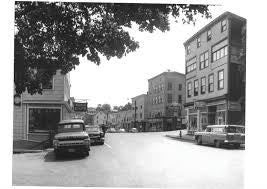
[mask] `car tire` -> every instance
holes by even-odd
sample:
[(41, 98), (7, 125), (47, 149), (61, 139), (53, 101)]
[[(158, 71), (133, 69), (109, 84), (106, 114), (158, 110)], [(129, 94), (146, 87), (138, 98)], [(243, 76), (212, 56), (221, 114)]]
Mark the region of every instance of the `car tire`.
[(104, 145), (104, 141), (99, 143), (101, 144), (99, 145)]
[(85, 151), (84, 153), (85, 157), (89, 156), (89, 151)]
[(218, 148), (222, 147), (221, 146), (221, 142), (217, 140), (213, 143), (215, 143), (215, 147)]
[(202, 137), (200, 136), (198, 136), (196, 140), (196, 143), (199, 145), (203, 144), (202, 143)]

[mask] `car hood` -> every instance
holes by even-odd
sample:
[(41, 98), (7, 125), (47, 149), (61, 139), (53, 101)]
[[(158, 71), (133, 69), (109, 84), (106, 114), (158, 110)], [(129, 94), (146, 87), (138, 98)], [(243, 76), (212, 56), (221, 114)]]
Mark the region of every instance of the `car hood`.
[(60, 133), (56, 134), (54, 138), (57, 139), (84, 139), (88, 138), (88, 134), (84, 131), (80, 132), (72, 132)]

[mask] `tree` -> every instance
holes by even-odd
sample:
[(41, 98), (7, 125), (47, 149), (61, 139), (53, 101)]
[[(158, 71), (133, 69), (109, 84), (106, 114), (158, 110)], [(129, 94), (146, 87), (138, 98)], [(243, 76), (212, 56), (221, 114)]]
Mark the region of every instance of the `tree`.
[(169, 21), (170, 15), (178, 21), (178, 17), (184, 23), (195, 23), (197, 14), (207, 18), (212, 17), (208, 9), (208, 5), (160, 4), (95, 3), (61, 2), (27, 2), (17, 1), (15, 4), (15, 37), (14, 41), (15, 45), (14, 60), (14, 80), (16, 93), (20, 94), (26, 90), (31, 94), (38, 93), (42, 93), (41, 85), (48, 82), (59, 68), (64, 75), (79, 65), (79, 55), (86, 56), (88, 60), (98, 65), (101, 63), (100, 54), (109, 59), (113, 57), (121, 58), (127, 54), (134, 51), (139, 47), (139, 43), (133, 39), (125, 29), (131, 27), (133, 22), (138, 23), (140, 31), (147, 31), (152, 32), (158, 29), (163, 32), (170, 30)]
[(105, 111), (103, 112), (107, 113), (111, 111), (111, 106), (108, 104), (102, 104), (104, 105), (98, 104), (97, 109), (96, 107), (96, 111)]

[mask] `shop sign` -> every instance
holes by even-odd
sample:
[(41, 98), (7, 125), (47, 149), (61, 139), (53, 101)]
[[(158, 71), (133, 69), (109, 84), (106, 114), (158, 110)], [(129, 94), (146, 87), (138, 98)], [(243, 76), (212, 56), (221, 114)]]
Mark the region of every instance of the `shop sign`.
[(228, 105), (228, 110), (233, 111), (241, 111), (241, 104), (237, 102), (229, 102)]
[(87, 110), (87, 103), (79, 103), (75, 102), (73, 103), (74, 109), (74, 111), (77, 112), (86, 112)]
[(194, 109), (197, 109), (202, 108), (206, 106), (206, 103), (202, 101), (195, 101), (194, 104)]

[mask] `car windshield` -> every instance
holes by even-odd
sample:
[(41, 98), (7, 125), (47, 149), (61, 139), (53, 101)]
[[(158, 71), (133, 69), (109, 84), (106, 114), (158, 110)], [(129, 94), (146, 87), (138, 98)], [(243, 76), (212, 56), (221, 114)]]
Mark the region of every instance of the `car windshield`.
[(245, 133), (245, 129), (246, 128), (242, 127), (228, 126), (230, 127), (226, 127), (228, 128), (226, 129), (228, 133)]
[(99, 131), (99, 127), (88, 127), (87, 126), (86, 131), (90, 131), (88, 132), (93, 131)]
[(83, 124), (77, 123), (70, 123), (68, 124), (62, 124), (58, 125), (57, 130), (58, 133), (71, 132), (83, 131)]

